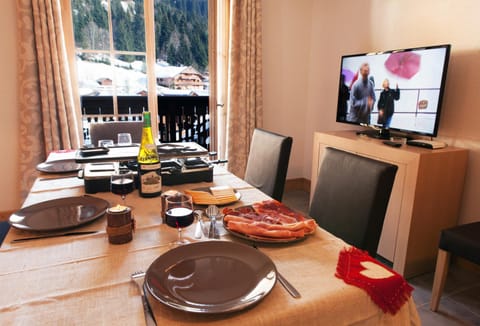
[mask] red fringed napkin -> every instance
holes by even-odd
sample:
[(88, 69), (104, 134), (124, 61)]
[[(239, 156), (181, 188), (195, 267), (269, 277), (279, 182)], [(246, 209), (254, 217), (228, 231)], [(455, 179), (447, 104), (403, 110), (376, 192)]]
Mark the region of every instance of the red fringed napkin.
[(340, 253), (335, 276), (345, 281), (345, 283), (359, 287), (365, 290), (376, 304), (386, 313), (388, 312), (394, 315), (409, 298), (413, 289), (405, 280), (403, 277), (391, 269), (381, 264), (373, 258), (369, 256), (367, 252), (354, 247), (344, 248)]

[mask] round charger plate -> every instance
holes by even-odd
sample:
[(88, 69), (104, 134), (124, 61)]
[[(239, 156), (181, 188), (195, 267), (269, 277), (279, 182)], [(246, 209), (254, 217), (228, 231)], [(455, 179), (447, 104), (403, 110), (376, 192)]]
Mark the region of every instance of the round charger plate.
[(21, 229), (32, 231), (54, 231), (76, 227), (90, 222), (104, 215), (105, 211), (109, 207), (109, 203), (105, 200), (90, 196), (72, 197), (60, 198), (39, 203), (23, 208), (11, 215), (8, 222), (14, 227)]
[(155, 299), (168, 306), (179, 310), (197, 313), (209, 314), (231, 312), (241, 310), (257, 303), (269, 294), (275, 284), (277, 277), (275, 265), (268, 256), (249, 246), (227, 241), (205, 241), (179, 246), (167, 252), (156, 259), (147, 270), (145, 280), (145, 287)]
[(36, 167), (39, 171), (47, 173), (61, 173), (72, 172), (77, 171), (82, 169), (82, 164), (76, 163), (74, 159), (69, 159), (67, 160), (62, 160), (47, 162), (43, 162), (37, 165)]

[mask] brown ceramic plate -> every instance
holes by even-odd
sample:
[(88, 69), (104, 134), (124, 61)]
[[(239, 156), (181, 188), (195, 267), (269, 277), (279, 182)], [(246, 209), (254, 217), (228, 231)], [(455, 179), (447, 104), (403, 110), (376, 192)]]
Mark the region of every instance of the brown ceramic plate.
[(68, 160), (61, 160), (49, 162), (45, 162), (41, 163), (36, 166), (37, 170), (42, 172), (49, 173), (62, 173), (78, 171), (78, 170), (82, 169), (82, 164), (80, 164), (76, 163), (74, 159), (70, 159)]
[(77, 197), (69, 197), (56, 199), (38, 203), (21, 209), (10, 216), (9, 221), (12, 226), (21, 229), (32, 231), (54, 231), (76, 227), (90, 222), (104, 215), (105, 211), (109, 207), (109, 203), (102, 199), (91, 196), (79, 196)]
[(258, 302), (270, 293), (277, 279), (275, 265), (268, 256), (249, 246), (227, 241), (205, 241), (179, 246), (167, 252), (156, 259), (147, 270), (145, 280), (145, 286), (153, 298), (170, 307), (180, 310), (197, 313), (222, 313), (242, 310)]

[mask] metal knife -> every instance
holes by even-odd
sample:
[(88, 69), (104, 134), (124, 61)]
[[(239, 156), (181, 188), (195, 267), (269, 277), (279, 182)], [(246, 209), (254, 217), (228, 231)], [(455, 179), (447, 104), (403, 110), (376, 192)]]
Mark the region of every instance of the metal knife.
[(147, 290), (148, 292), (145, 282), (145, 277), (146, 273), (142, 271), (136, 271), (138, 272), (134, 272), (131, 276), (131, 279), (135, 282), (140, 291), (142, 302), (144, 313), (145, 322), (146, 326), (156, 326), (156, 321), (152, 310), (149, 304), (148, 300), (146, 296)]
[(299, 292), (296, 289), (289, 281), (284, 278), (282, 274), (277, 271), (278, 280), (283, 286), (291, 295), (292, 297), (297, 298), (301, 298), (301, 296)]
[(46, 238), (59, 237), (67, 236), (84, 235), (97, 233), (99, 231), (75, 231), (71, 232), (62, 233), (50, 234), (42, 235), (31, 237), (29, 237), (14, 239), (10, 242), (13, 243), (22, 242), (32, 240), (42, 239)]
[[(280, 283), (291, 296), (295, 298), (301, 298), (301, 294), (298, 291), (282, 274), (277, 270), (277, 274), (278, 280)], [(253, 244), (253, 248), (259, 250), (259, 249), (256, 244)]]

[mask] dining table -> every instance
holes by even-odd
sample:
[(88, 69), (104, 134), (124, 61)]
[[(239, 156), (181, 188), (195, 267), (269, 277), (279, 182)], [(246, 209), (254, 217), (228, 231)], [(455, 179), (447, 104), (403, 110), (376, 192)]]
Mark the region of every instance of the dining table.
[[(130, 207), (136, 224), (132, 241), (122, 244), (113, 244), (109, 242), (106, 230), (107, 221), (105, 215), (78, 227), (74, 231), (95, 231), (95, 233), (44, 238), (28, 241), (14, 241), (24, 237), (38, 236), (38, 232), (11, 227), (0, 249), (0, 325), (143, 325), (145, 321), (143, 307), (139, 289), (131, 279), (132, 272), (146, 271), (155, 260), (172, 249), (172, 242), (177, 238), (177, 229), (166, 226), (161, 215), (161, 197), (143, 198), (135, 191), (126, 196), (126, 205)], [(200, 240), (194, 237), (196, 222), (184, 229), (184, 237), (192, 243), (209, 241), (242, 243), (250, 246), (254, 245), (273, 262), (276, 268), (301, 294), (301, 298), (293, 298), (277, 281), (269, 293), (253, 304), (239, 311), (212, 313), (197, 313), (174, 308), (158, 301), (149, 293), (147, 297), (157, 325), (384, 325), (421, 325), (413, 297), (409, 298), (395, 314), (383, 312), (363, 289), (346, 283), (335, 275), (339, 254), (348, 244), (319, 227), (311, 234), (298, 241), (274, 243), (258, 242), (240, 237), (223, 230), (219, 239), (211, 239), (203, 235)], [(35, 181), (22, 207), (26, 207), (53, 199), (85, 195), (84, 180), (77, 177), (76, 173), (42, 173)], [(173, 190), (181, 191), (214, 186), (230, 186), (238, 193), (238, 201), (222, 207), (235, 208), (266, 200), (271, 198), (221, 166), (214, 166), (213, 182), (205, 182), (164, 186), (162, 191)], [(120, 202), (120, 196), (107, 192), (100, 192), (88, 195), (104, 199), (112, 206)], [(217, 224), (222, 228), (221, 219)]]

